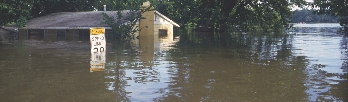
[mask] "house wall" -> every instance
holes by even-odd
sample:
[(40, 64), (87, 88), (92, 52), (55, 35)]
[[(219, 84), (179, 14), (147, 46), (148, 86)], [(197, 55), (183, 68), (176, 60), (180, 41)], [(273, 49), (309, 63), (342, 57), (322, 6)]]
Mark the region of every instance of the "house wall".
[[(156, 14), (155, 13), (155, 18), (154, 16), (155, 21), (154, 24), (155, 24), (154, 29), (155, 35), (156, 33), (157, 35), (158, 33), (161, 38), (161, 42), (172, 41), (173, 41), (173, 27), (175, 26), (168, 21), (164, 19), (160, 16)], [(166, 33), (168, 34), (164, 35), (159, 34), (160, 33), (159, 31), (161, 30), (165, 30), (168, 32)]]
[(20, 29), (19, 32), (19, 40), (38, 40), (53, 41), (72, 41), (85, 40), (89, 40), (89, 30), (79, 29)]
[(154, 24), (172, 24), (170, 22), (164, 19), (160, 16), (157, 14), (155, 14), (154, 19)]
[[(157, 24), (156, 26), (155, 24), (154, 31), (155, 35), (157, 35), (161, 38), (161, 42), (171, 41), (169, 42), (173, 41), (173, 25), (171, 24)], [(160, 30), (166, 30), (166, 34), (160, 34)]]
[(47, 38), (46, 34), (47, 34), (48, 31), (47, 30), (37, 29), (19, 29), (18, 33), (20, 34), (18, 36), (19, 40), (42, 40)]
[(54, 30), (50, 29), (52, 30), (46, 30), (45, 33), (45, 40), (52, 41), (57, 41), (57, 30), (53, 29)]
[(30, 29), (29, 31), (28, 29), (27, 37), (28, 35), (27, 39), (30, 40), (43, 40), (44, 38), (44, 30), (40, 29)]
[(19, 40), (27, 40), (28, 38), (28, 30), (26, 29), (19, 29)]
[(66, 40), (69, 41), (73, 41), (74, 39), (74, 30), (70, 29), (71, 30), (67, 30), (65, 36), (66, 36)]

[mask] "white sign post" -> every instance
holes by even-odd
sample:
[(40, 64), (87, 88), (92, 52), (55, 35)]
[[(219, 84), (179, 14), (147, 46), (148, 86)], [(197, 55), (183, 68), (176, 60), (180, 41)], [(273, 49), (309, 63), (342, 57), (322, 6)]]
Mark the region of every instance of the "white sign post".
[(105, 28), (90, 28), (90, 33), (91, 51), (91, 57), (90, 66), (91, 66), (90, 70), (91, 72), (98, 71), (103, 71), (105, 68), (105, 62), (106, 64), (105, 57), (106, 47), (105, 32)]

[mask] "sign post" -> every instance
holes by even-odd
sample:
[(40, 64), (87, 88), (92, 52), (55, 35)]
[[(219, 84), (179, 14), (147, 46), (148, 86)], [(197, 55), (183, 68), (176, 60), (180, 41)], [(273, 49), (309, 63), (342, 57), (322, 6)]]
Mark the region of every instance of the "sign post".
[(105, 67), (106, 60), (105, 56), (106, 50), (105, 30), (105, 28), (90, 28), (90, 34), (91, 52), (91, 59), (90, 63), (91, 69), (90, 67), (90, 72), (99, 71), (104, 71)]

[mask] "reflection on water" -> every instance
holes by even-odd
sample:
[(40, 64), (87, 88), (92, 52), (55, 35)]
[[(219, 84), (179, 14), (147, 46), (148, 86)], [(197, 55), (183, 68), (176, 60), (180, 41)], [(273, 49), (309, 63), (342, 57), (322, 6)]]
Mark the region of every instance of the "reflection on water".
[(217, 34), (193, 32), (182, 32), (176, 37), (147, 37), (140, 41), (130, 42), (107, 40), (106, 64), (103, 72), (89, 73), (91, 52), (90, 41), (63, 41), (25, 40), (10, 44), (0, 43), (0, 98), (4, 101), (10, 102), (15, 101), (111, 101), (189, 101), (272, 101), (348, 101), (347, 78), (348, 38), (338, 34), (330, 33), (283, 35), (256, 35), (234, 34)]
[[(347, 49), (344, 47), (347, 43), (346, 38), (340, 35), (332, 34), (328, 35), (324, 34), (318, 34), (316, 35), (298, 35), (293, 39), (296, 39), (293, 44), (294, 48), (297, 49), (293, 55), (298, 56), (306, 56), (306, 58), (310, 62), (305, 71), (308, 77), (307, 77), (305, 85), (308, 89), (305, 91), (310, 94), (310, 100), (329, 101), (334, 101), (341, 100), (347, 97), (347, 72), (346, 73), (347, 67), (342, 65), (346, 64), (348, 56), (345, 54)], [(345, 92), (339, 97), (331, 95), (338, 91), (339, 92)], [(341, 85), (345, 85), (345, 87), (340, 88)]]

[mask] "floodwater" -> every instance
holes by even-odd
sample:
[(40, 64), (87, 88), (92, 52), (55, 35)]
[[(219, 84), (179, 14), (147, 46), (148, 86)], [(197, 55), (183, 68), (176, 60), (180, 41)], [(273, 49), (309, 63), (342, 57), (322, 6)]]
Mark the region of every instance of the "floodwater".
[(21, 102), (25, 101), (34, 102), (43, 101), (64, 102), (114, 102), (125, 101), (140, 102), (157, 101), (184, 102), (213, 101), (230, 102), (253, 101), (272, 102), (293, 101), (297, 102), (304, 101), (348, 101), (348, 38), (340, 34), (328, 32), (285, 34), (242, 34), (238, 33), (232, 34), (217, 34), (181, 31), (183, 32), (175, 32), (176, 36), (167, 38), (160, 37), (132, 42), (115, 41), (109, 37), (106, 41), (105, 69), (94, 72), (90, 71), (91, 47), (89, 40), (66, 41), (28, 40), (13, 41), (1, 40), (0, 45), (0, 99), (4, 102)]

